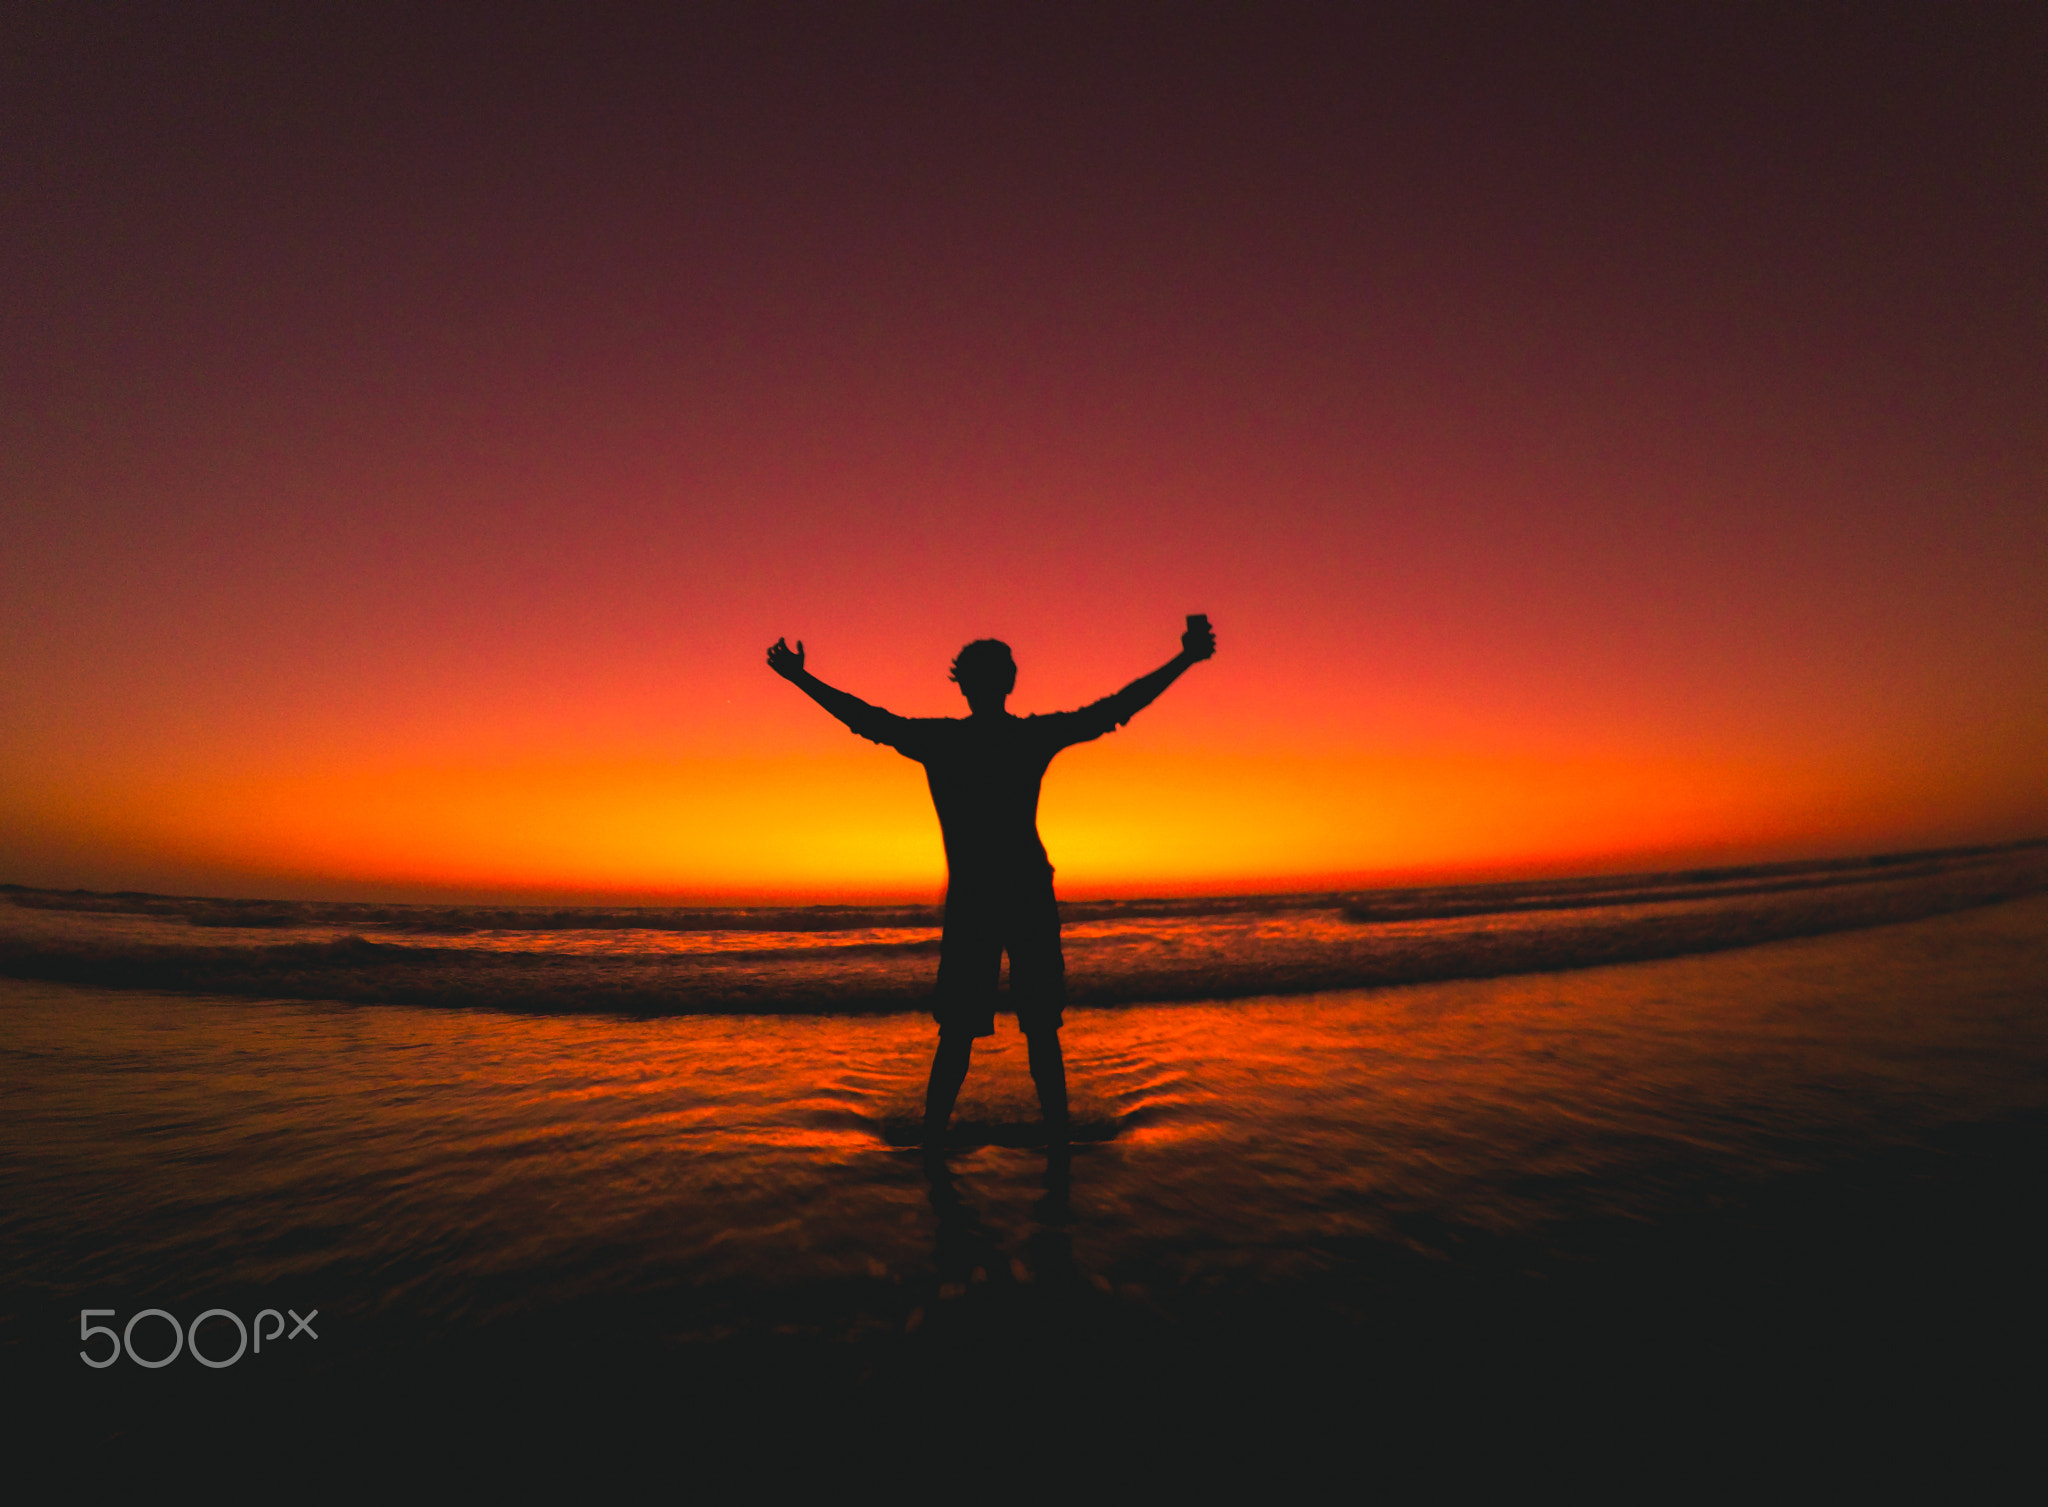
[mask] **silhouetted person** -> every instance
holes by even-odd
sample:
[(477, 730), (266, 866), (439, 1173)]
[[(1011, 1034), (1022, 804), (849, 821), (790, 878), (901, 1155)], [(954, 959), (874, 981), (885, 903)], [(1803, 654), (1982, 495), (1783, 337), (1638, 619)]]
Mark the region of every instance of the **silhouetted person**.
[(964, 646), (950, 673), (970, 705), (968, 718), (903, 718), (827, 685), (805, 670), (802, 640), (793, 652), (782, 639), (767, 651), (768, 664), (858, 734), (924, 764), (942, 830), (949, 875), (934, 1012), (940, 1033), (927, 1092), (924, 1138), (927, 1149), (939, 1146), (969, 1065), (973, 1039), (992, 1035), (1002, 956), (1010, 955), (1010, 1001), (1028, 1043), (1029, 1063), (1049, 1134), (1056, 1145), (1067, 1140), (1067, 1089), (1058, 1032), (1063, 1020), (1064, 968), (1051, 867), (1035, 825), (1042, 776), (1059, 750), (1109, 733), (1146, 706), (1191, 665), (1215, 654), (1215, 637), (1205, 617), (1189, 616), (1180, 654), (1111, 696), (1074, 712), (1016, 718), (1005, 707), (1017, 670), (1007, 644), (987, 638)]

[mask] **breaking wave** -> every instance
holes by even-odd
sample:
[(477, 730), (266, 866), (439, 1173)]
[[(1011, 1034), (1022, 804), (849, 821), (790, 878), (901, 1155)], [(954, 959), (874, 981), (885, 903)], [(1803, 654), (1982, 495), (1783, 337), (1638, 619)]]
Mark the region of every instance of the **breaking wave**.
[[(852, 1013), (922, 1009), (937, 967), (938, 906), (832, 906), (727, 908), (434, 906), (278, 901), (0, 888), (0, 975), (102, 986), (271, 998), (644, 1015), (716, 1013)], [(1567, 970), (1706, 952), (1913, 919), (2048, 890), (2048, 840), (2009, 845), (1801, 863), (1492, 884), (1317, 893), (1062, 903), (1071, 1002), (1084, 1005), (1234, 998)]]

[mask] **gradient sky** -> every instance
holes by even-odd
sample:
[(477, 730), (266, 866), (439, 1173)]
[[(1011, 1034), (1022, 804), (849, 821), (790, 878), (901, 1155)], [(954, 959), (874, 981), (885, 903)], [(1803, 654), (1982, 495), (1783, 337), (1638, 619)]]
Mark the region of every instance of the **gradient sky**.
[(2048, 833), (2048, 10), (2030, 6), (1137, 7), (825, 5), (731, 7), (14, 7), (0, 37), (0, 881), (285, 896), (728, 898), (937, 893), (944, 862), (917, 766), (855, 739), (762, 666), (763, 646), (786, 633), (824, 679), (907, 715), (964, 712), (944, 667), (967, 638), (1003, 636), (1018, 653), (1017, 711), (1078, 706), (1168, 658), (1186, 612), (1208, 612), (1223, 647), (1129, 728), (1054, 765), (1041, 820), (1065, 893), (1284, 887), (1845, 852)]

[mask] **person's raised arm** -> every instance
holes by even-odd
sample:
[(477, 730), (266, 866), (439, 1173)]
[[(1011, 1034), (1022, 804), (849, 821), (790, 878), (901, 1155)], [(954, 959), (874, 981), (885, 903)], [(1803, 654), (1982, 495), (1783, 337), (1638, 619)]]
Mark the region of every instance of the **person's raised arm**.
[(1180, 653), (1155, 670), (1135, 680), (1113, 695), (1075, 715), (1085, 717), (1097, 713), (1102, 725), (1087, 736), (1093, 737), (1122, 725), (1154, 700), (1192, 665), (1214, 656), (1217, 640), (1205, 615), (1189, 615)]
[(792, 651), (783, 638), (767, 649), (767, 665), (776, 673), (794, 684), (855, 733), (872, 741), (895, 746), (897, 740), (891, 736), (893, 726), (903, 720), (852, 695), (824, 683), (805, 668), (805, 652), (802, 640)]

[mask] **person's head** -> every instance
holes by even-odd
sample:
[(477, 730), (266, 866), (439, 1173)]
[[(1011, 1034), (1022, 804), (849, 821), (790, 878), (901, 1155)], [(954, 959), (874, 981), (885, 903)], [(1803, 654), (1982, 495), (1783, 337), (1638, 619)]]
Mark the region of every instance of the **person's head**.
[(1015, 684), (1016, 668), (1009, 646), (998, 639), (983, 639), (966, 644), (954, 659), (949, 676), (959, 686), (974, 711), (1000, 710)]

